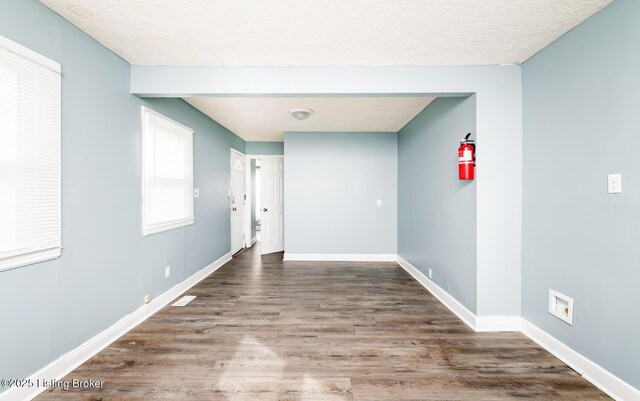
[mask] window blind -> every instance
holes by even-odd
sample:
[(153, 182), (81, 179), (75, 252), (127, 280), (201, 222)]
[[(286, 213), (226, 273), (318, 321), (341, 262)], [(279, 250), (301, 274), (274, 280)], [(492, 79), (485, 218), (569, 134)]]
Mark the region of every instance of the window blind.
[(143, 235), (148, 235), (194, 223), (193, 194), (193, 130), (143, 106), (142, 108), (142, 153), (143, 195)]
[(61, 78), (59, 65), (5, 38), (0, 36), (0, 271), (55, 258), (61, 254), (61, 171), (60, 162), (61, 142)]

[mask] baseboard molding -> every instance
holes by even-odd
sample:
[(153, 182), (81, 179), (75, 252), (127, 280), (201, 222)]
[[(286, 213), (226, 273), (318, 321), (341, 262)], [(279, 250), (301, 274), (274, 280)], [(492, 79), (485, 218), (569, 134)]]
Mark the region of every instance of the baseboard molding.
[(517, 315), (489, 315), (487, 316), (476, 316), (474, 328), (476, 332), (517, 332), (521, 331), (521, 324), (522, 318)]
[(433, 295), (465, 323), (474, 330), (476, 325), (476, 316), (447, 292), (437, 285), (410, 263), (401, 257), (397, 255), (397, 263)]
[(640, 400), (640, 391), (592, 361), (577, 352), (525, 319), (522, 319), (522, 333), (524, 334), (580, 374), (586, 379), (608, 395), (616, 400), (625, 401)]
[(580, 374), (587, 380), (611, 397), (617, 400), (623, 401), (640, 400), (640, 391), (600, 366), (580, 354), (531, 323), (519, 316), (477, 316), (467, 309), (444, 290), (429, 279), (409, 262), (398, 256), (398, 264), (402, 267), (441, 302), (471, 328), (477, 332), (520, 331)]
[(397, 254), (300, 254), (284, 253), (284, 261), (351, 261), (355, 262), (359, 261), (368, 262), (396, 262)]
[[(143, 305), (130, 314), (125, 316), (104, 331), (37, 371), (29, 377), (33, 381), (40, 379), (50, 380), (55, 379), (60, 380), (65, 376), (112, 343), (151, 316), (199, 282), (231, 260), (232, 255), (228, 253), (154, 299), (150, 303)], [(0, 393), (0, 401), (19, 401), (30, 400), (46, 390), (46, 387), (36, 388), (20, 388), (14, 387)]]
[[(587, 380), (613, 398), (621, 401), (640, 400), (640, 391), (569, 347), (525, 319), (518, 316), (476, 316), (448, 293), (429, 279), (409, 262), (397, 255), (379, 254), (366, 255), (352, 254), (289, 254), (289, 259), (285, 253), (285, 260), (344, 261), (395, 261), (466, 324), (475, 331), (520, 331), (580, 374)], [(40, 379), (61, 379), (76, 368), (165, 306), (232, 259), (232, 255), (228, 253), (135, 311), (124, 317), (107, 329), (34, 373), (29, 378), (33, 380)], [(0, 393), (0, 401), (17, 401), (30, 400), (46, 390), (46, 388), (14, 388)], [(339, 259), (327, 259), (333, 257)]]

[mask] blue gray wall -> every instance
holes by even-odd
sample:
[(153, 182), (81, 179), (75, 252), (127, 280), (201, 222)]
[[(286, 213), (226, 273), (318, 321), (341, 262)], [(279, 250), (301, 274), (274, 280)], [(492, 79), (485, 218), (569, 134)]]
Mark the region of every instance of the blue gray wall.
[[(285, 133), (285, 231), (286, 235), (285, 253), (338, 254), (396, 254), (397, 214), (397, 133), (306, 133)], [(382, 207), (376, 206), (377, 199), (382, 199)]]
[[(640, 242), (640, 171), (637, 165), (637, 150), (640, 146), (640, 119), (638, 95), (640, 91), (640, 2), (636, 0), (617, 0), (528, 60), (523, 66), (524, 116), (523, 237), (523, 314), (525, 318), (577, 351), (636, 387), (640, 389), (640, 290), (640, 272), (637, 249)], [(548, 289), (554, 289), (575, 299), (574, 323), (571, 327), (548, 313)], [(616, 195), (607, 195), (607, 177), (608, 173), (622, 173), (623, 193)]]
[(251, 155), (284, 155), (284, 142), (246, 142), (246, 154)]
[[(227, 253), (230, 247), (228, 202), (226, 196), (229, 178), (229, 148), (245, 151), (243, 141), (181, 100), (159, 99), (144, 101), (129, 94), (130, 65), (36, 1), (4, 0), (0, 3), (0, 34), (62, 64), (62, 255), (59, 259), (0, 273), (0, 314), (2, 321), (0, 337), (0, 378), (23, 378), (84, 342), (143, 304), (144, 294), (158, 295)], [(140, 106), (144, 104), (194, 129), (194, 164), (195, 186), (200, 188), (200, 198), (195, 200), (195, 224), (147, 237), (141, 235)], [(172, 265), (172, 276), (164, 279), (164, 266)]]
[(475, 96), (468, 98), (437, 98), (398, 133), (398, 254), (428, 276), (428, 268), (432, 269), (432, 280), (471, 311), (476, 313), (477, 277), (476, 243), (476, 181), (458, 181), (458, 169), (457, 150), (460, 139), (470, 131), (475, 139), (476, 125), (476, 107)]

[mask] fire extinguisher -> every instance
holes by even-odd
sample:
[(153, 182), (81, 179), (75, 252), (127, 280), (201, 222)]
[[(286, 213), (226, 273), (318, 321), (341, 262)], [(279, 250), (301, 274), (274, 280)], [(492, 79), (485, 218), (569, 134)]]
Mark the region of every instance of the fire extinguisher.
[(460, 145), (458, 149), (459, 173), (459, 180), (474, 180), (475, 155), (475, 145), (474, 140), (469, 139), (471, 133), (468, 133), (465, 138), (460, 141)]

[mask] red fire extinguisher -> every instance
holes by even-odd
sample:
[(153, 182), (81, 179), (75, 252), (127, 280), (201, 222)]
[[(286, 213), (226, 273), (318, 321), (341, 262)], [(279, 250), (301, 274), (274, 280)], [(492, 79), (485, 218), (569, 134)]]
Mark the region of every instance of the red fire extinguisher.
[(464, 139), (460, 141), (460, 145), (458, 149), (459, 171), (459, 180), (474, 180), (475, 155), (475, 145), (474, 140), (469, 139), (471, 133), (468, 133)]

